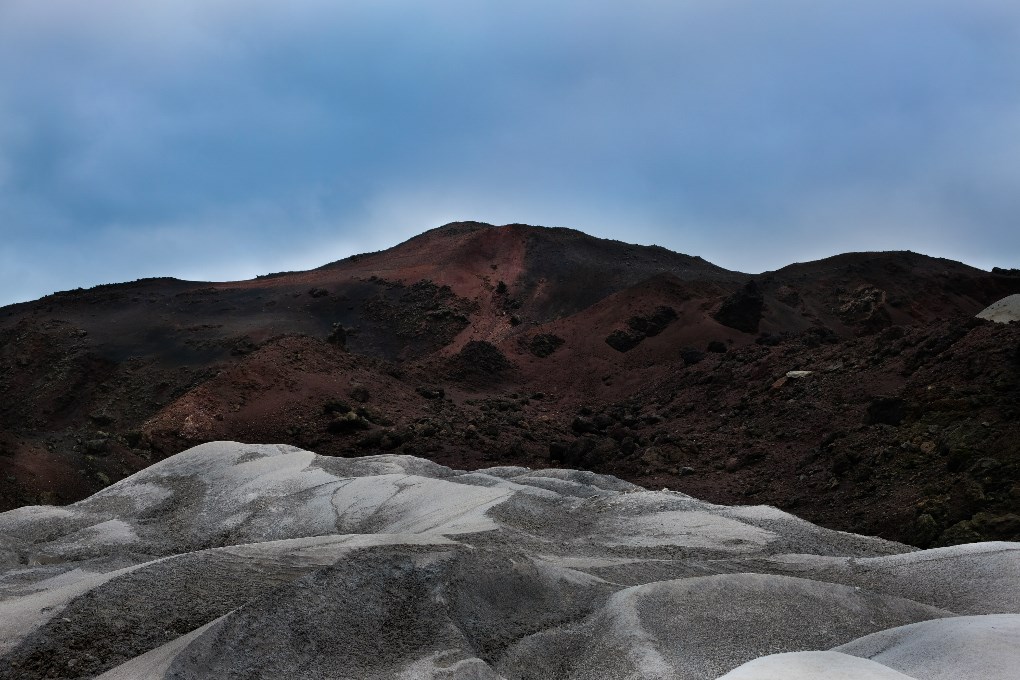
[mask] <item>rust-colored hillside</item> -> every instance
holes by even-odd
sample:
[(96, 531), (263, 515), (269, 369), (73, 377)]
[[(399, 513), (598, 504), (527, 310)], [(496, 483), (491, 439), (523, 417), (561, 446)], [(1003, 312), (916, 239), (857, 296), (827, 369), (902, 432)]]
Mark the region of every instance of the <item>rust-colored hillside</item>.
[(311, 271), (274, 274), (243, 282), (205, 283), (155, 279), (67, 292), (0, 309), (0, 510), (40, 502), (69, 503), (184, 448), (215, 439), (288, 443), (334, 456), (401, 451), (463, 468), (508, 464), (583, 467), (721, 502), (774, 504), (827, 526), (929, 545), (993, 538), (1020, 539), (1020, 326), (975, 320), (973, 315), (995, 300), (1020, 291), (1020, 278), (1010, 271), (985, 272), (956, 262), (905, 252), (847, 254), (754, 276), (725, 270), (694, 256), (594, 238), (569, 229), (454, 222), (385, 251), (352, 257)]

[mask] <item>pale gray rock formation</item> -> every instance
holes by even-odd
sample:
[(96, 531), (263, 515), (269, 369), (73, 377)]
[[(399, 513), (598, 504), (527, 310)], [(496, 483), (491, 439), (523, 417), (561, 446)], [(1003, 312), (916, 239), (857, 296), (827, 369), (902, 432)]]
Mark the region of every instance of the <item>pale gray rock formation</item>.
[(958, 680), (962, 678), (1016, 678), (1020, 669), (1020, 647), (1017, 643), (1020, 632), (1020, 614), (952, 617), (925, 621), (873, 633), (827, 652), (804, 652), (773, 655), (754, 660), (725, 675), (724, 680), (830, 680), (843, 677), (859, 679), (872, 678), (923, 678), (927, 680)]
[(389, 455), (352, 459), (325, 457), (291, 447), (217, 442), (182, 452), (69, 507), (26, 507), (0, 515), (0, 678), (358, 678), (456, 679), (609, 678), (1002, 678), (1020, 666), (1020, 544), (998, 543), (919, 551), (892, 542), (822, 529), (772, 507), (719, 507), (673, 491), (650, 492), (612, 477), (587, 472), (506, 467), (463, 473), (414, 457)]
[(1014, 321), (1020, 321), (1020, 294), (1014, 294), (1000, 300), (990, 305), (975, 316), (980, 318), (1000, 323), (1008, 323)]

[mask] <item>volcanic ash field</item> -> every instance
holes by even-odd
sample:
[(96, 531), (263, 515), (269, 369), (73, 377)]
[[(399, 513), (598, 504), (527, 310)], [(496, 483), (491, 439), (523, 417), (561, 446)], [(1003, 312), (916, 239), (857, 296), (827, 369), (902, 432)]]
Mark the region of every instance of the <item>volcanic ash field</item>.
[(24, 507), (0, 515), (0, 678), (505, 678), (950, 679), (1015, 678), (1020, 664), (1020, 543), (983, 543), (922, 551), (882, 540), (823, 529), (771, 507), (725, 507), (671, 491), (651, 492), (617, 479), (587, 472), (500, 467), (465, 473), (411, 456), (325, 457), (292, 447), (218, 442), (194, 447), (67, 507)]

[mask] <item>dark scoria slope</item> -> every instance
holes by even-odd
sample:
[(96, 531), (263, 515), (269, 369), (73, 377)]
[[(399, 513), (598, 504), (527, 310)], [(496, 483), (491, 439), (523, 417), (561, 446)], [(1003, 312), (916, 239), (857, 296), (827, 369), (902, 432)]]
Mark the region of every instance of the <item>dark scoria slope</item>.
[(944, 318), (972, 316), (984, 306), (986, 300), (997, 300), (1011, 293), (1018, 284), (1017, 278), (987, 272), (952, 260), (931, 257), (907, 251), (844, 254), (813, 262), (796, 264), (756, 277), (769, 303), (762, 322), (775, 329), (791, 329), (793, 312), (816, 324), (821, 323), (841, 335), (871, 333), (893, 325), (909, 325)]
[[(500, 463), (578, 466), (617, 474), (640, 483), (688, 490), (711, 501), (778, 503), (825, 525), (929, 544), (1014, 535), (1016, 428), (1008, 403), (1015, 329), (967, 321), (988, 303), (1020, 290), (1020, 278), (911, 253), (855, 253), (755, 276), (727, 271), (696, 257), (595, 238), (567, 229), (454, 222), (385, 251), (348, 258), (311, 271), (275, 274), (241, 282), (203, 283), (156, 279), (61, 293), (0, 311), (0, 507), (72, 501), (193, 444), (220, 439), (285, 442), (328, 455), (364, 455), (383, 451), (418, 455), (464, 469)], [(944, 410), (934, 423), (923, 396), (980, 388), (975, 406)], [(904, 400), (910, 407), (898, 424), (867, 421), (869, 407), (879, 396)], [(788, 370), (839, 365), (820, 379), (771, 388)], [(932, 448), (940, 458), (922, 461), (910, 447)], [(915, 383), (933, 361), (932, 388)], [(922, 437), (921, 427), (936, 427), (941, 434)], [(850, 468), (825, 456), (852, 458)]]
[(426, 232), (392, 249), (327, 265), (316, 272), (363, 272), (394, 280), (411, 281), (424, 278), (449, 285), (460, 295), (471, 298), (491, 290), (500, 280), (511, 287), (519, 316), (539, 322), (548, 321), (581, 311), (609, 295), (665, 271), (683, 280), (743, 282), (747, 276), (725, 270), (700, 258), (673, 252), (657, 246), (641, 246), (593, 237), (572, 229), (537, 227), (515, 224), (500, 227), (474, 222), (457, 222)]

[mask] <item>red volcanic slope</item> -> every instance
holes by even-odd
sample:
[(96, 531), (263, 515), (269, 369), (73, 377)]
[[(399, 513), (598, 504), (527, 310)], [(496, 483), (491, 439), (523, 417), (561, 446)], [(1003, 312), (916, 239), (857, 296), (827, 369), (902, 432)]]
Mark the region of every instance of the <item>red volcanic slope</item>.
[[(755, 276), (725, 270), (696, 257), (591, 237), (574, 230), (465, 222), (434, 229), (384, 252), (355, 256), (306, 272), (287, 272), (239, 282), (205, 283), (155, 279), (60, 293), (0, 310), (0, 505), (72, 501), (182, 448), (213, 439), (287, 442), (332, 455), (407, 452), (462, 467), (507, 463), (588, 467), (651, 485), (669, 485), (717, 501), (779, 503), (823, 524), (931, 544), (1011, 535), (1015, 498), (984, 478), (1016, 479), (1016, 439), (1008, 405), (1017, 370), (1010, 347), (1016, 329), (968, 321), (990, 302), (1020, 290), (1020, 278), (908, 252), (846, 254)], [(927, 405), (932, 395), (968, 389), (971, 410)], [(868, 415), (879, 396), (900, 404), (895, 425)], [(818, 370), (825, 378), (773, 387), (794, 368)], [(935, 458), (901, 470), (902, 461), (915, 458), (912, 446)], [(874, 459), (869, 447), (902, 452)]]

